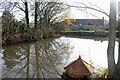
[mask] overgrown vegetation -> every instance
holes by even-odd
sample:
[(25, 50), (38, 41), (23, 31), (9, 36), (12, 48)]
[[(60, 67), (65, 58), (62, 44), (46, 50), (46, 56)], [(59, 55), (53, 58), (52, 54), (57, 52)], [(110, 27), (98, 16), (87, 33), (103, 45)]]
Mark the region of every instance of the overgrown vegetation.
[(98, 76), (101, 78), (108, 78), (109, 70), (101, 67), (101, 68), (98, 69)]
[[(59, 35), (55, 35), (55, 28), (58, 23), (62, 20), (64, 19), (64, 15), (65, 11), (67, 8), (63, 3), (56, 0), (49, 1), (45, 1), (43, 0), (38, 2), (32, 1), (33, 5), (26, 1), (24, 2), (20, 2), (22, 3), (16, 2), (5, 2), (7, 3), (2, 5), (4, 10), (4, 11), (2, 15), (2, 40), (3, 45), (6, 44), (16, 43), (17, 42), (32, 41), (49, 37), (55, 37)], [(16, 11), (14, 10), (19, 10), (20, 12), (24, 12), (24, 20), (20, 20), (20, 21), (17, 20), (12, 12), (13, 11)], [(30, 20), (31, 16), (34, 20), (31, 23)], [(5, 7), (3, 6), (7, 6), (8, 7)], [(11, 10), (12, 7), (12, 11)], [(31, 14), (30, 12), (31, 10)], [(33, 25), (30, 25), (31, 24)]]

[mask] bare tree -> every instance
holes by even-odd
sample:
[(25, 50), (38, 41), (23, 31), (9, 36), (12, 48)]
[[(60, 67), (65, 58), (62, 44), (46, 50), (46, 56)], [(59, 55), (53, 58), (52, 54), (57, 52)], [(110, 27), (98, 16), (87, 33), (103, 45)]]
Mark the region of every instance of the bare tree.
[[(89, 3), (89, 5), (87, 5), (86, 3), (82, 2), (76, 2), (77, 5), (63, 4), (70, 7), (73, 7), (84, 12), (86, 12), (84, 11), (88, 9), (102, 13), (109, 17), (109, 14), (105, 11), (96, 5), (93, 5), (91, 3)], [(95, 15), (88, 12), (87, 13), (91, 14), (89, 15), (94, 15), (95, 17)], [(91, 5), (93, 6), (89, 6), (90, 5)]]
[(34, 26), (36, 31), (37, 27), (37, 23), (38, 15), (38, 11), (39, 5), (38, 7), (38, 2), (35, 2), (35, 13)]
[(65, 6), (67, 5), (63, 5), (63, 3), (55, 0), (51, 0), (53, 1), (44, 1), (36, 2), (35, 5), (35, 21), (34, 19), (35, 23), (35, 28), (36, 28), (41, 31), (43, 35), (46, 35), (46, 37), (50, 36), (51, 34), (49, 33), (54, 32), (53, 29), (56, 25), (56, 24), (62, 20), (64, 15), (63, 16), (63, 12), (67, 9), (69, 8)]

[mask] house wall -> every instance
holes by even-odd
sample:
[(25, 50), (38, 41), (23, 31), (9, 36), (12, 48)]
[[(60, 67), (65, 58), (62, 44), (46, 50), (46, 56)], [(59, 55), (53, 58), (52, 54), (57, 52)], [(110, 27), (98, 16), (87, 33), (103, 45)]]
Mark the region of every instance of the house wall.
[(76, 19), (76, 21), (72, 24), (76, 24), (77, 26), (77, 24), (88, 25), (104, 25), (104, 18), (102, 19)]
[(103, 30), (108, 29), (108, 27), (103, 25), (83, 25), (83, 29), (87, 29), (94, 30)]
[(67, 25), (67, 19), (63, 21), (61, 21), (58, 25), (55, 30), (58, 31), (64, 30), (63, 29), (64, 25), (65, 26), (69, 28), (73, 31), (75, 30), (76, 31), (87, 29), (92, 30), (108, 30), (109, 28), (109, 26), (104, 25), (104, 18), (100, 19), (73, 19), (75, 20), (71, 19), (71, 24), (69, 25)]
[(86, 29), (93, 30), (104, 30), (109, 29), (109, 27), (105, 25), (104, 24), (104, 17), (101, 19), (76, 19), (76, 21), (72, 22), (70, 26), (68, 26), (70, 29), (74, 31), (75, 30), (79, 30), (77, 31)]
[(80, 31), (78, 30), (87, 30), (85, 29), (94, 30), (105, 30), (110, 28), (108, 26), (100, 25), (81, 25), (77, 24), (79, 25), (72, 25), (68, 27), (73, 31), (76, 30)]

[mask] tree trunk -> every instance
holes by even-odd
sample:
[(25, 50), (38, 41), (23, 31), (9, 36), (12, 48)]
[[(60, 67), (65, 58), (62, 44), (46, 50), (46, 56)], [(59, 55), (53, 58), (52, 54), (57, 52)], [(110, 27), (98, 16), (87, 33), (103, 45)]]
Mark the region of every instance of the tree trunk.
[(36, 31), (37, 25), (37, 21), (38, 13), (37, 15), (38, 11), (38, 2), (35, 2), (35, 18), (34, 22), (35, 24), (34, 25)]
[(109, 21), (110, 19), (109, 23), (110, 21), (109, 25), (110, 23), (109, 36), (109, 40), (107, 52), (108, 62), (109, 76), (110, 77), (112, 77), (112, 79), (115, 75), (115, 64), (114, 53), (115, 45), (116, 31), (116, 1), (115, 0), (111, 0), (110, 5), (110, 17)]
[(25, 4), (25, 15), (27, 28), (27, 33), (29, 29), (29, 13), (28, 8), (28, 4), (27, 0), (26, 1), (24, 4)]
[(116, 65), (116, 78), (119, 78), (120, 80), (119, 75), (120, 77), (120, 33), (119, 35), (120, 31), (120, 1), (118, 4), (118, 19), (119, 17), (118, 22), (118, 36), (119, 40), (118, 45), (119, 43), (118, 50), (118, 61)]

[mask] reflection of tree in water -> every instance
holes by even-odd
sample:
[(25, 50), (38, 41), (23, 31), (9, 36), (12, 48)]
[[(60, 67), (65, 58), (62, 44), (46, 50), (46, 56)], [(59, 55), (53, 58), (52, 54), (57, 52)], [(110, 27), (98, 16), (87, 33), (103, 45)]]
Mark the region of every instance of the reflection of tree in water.
[(23, 65), (22, 64), (26, 61), (27, 55), (26, 57), (27, 53), (28, 52), (26, 52), (28, 47), (30, 47), (30, 45), (26, 45), (26, 43), (24, 47), (24, 45), (18, 45), (10, 46), (6, 47), (8, 46), (3, 47), (4, 51), (3, 53), (4, 57), (3, 55), (3, 61), (4, 59), (3, 64), (2, 71), (3, 77), (14, 77), (13, 74), (14, 74), (19, 70), (17, 69), (22, 68)]
[(11, 68), (16, 64), (19, 62), (21, 62), (19, 61), (25, 58), (25, 52), (26, 54), (25, 47), (26, 46), (15, 46), (17, 45), (10, 47), (11, 46), (7, 47), (6, 46), (2, 48), (5, 50), (4, 51), (4, 53), (3, 51), (4, 57), (3, 58), (5, 62), (4, 61), (4, 66), (5, 64), (7, 68)]
[[(8, 50), (8, 47), (4, 49), (4, 56), (3, 58), (5, 62), (4, 62), (7, 67), (3, 66), (6, 71), (3, 72), (3, 77), (26, 77), (39, 78), (53, 77), (51, 78), (59, 77), (59, 76), (61, 73), (64, 66), (65, 60), (66, 62), (68, 58), (71, 50), (72, 49), (69, 44), (69, 42), (65, 40), (66, 41), (59, 39), (53, 40), (49, 39), (45, 39), (47, 40), (37, 42), (34, 44), (29, 45), (29, 44), (24, 45), (20, 46), (14, 48), (14, 50), (10, 49), (10, 46)], [(11, 52), (8, 51), (11, 50)], [(10, 54), (11, 53), (13, 54)], [(9, 64), (10, 63), (12, 64)]]

